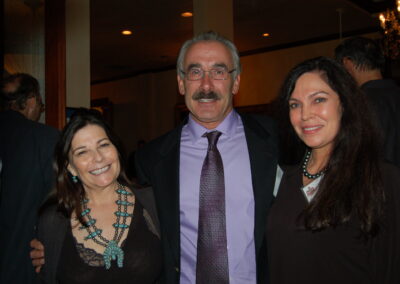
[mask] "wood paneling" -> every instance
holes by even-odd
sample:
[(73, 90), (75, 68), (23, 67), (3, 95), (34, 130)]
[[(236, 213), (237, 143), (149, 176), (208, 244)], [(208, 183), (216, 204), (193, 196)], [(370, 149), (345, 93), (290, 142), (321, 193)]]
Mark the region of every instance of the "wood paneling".
[(45, 69), (46, 103), (46, 123), (59, 129), (61, 129), (65, 124), (66, 92), (66, 63), (65, 40), (65, 0), (59, 0), (55, 1), (51, 0), (47, 0), (45, 3)]

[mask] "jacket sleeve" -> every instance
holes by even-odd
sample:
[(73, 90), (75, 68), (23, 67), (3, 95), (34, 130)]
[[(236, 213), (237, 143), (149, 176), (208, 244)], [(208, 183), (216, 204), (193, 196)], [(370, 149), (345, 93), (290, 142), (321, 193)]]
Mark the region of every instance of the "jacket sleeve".
[(42, 243), (44, 247), (45, 257), (45, 263), (42, 268), (40, 273), (40, 277), (43, 283), (51, 284), (56, 283), (56, 276), (57, 268), (61, 251), (65, 236), (66, 231), (68, 227), (68, 218), (65, 217), (56, 210), (57, 206), (55, 203), (42, 211), (39, 217), (37, 229), (37, 236), (38, 240)]

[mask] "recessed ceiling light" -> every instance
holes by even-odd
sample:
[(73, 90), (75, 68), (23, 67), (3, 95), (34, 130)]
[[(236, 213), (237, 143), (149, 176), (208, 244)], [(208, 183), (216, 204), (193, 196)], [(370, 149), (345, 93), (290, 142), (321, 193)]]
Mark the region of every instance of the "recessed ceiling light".
[(181, 13), (181, 16), (184, 17), (192, 17), (193, 15), (193, 13), (191, 12), (185, 12)]
[(263, 33), (262, 36), (265, 37), (269, 37), (271, 35), (268, 33)]
[(121, 33), (124, 35), (131, 35), (132, 33), (132, 31), (130, 30), (123, 30)]

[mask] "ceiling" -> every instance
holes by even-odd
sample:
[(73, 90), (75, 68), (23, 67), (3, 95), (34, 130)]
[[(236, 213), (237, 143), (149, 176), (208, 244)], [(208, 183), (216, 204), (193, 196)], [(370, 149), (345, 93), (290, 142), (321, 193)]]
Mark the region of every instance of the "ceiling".
[[(193, 11), (193, 0), (90, 0), (91, 26), (91, 80), (93, 84), (133, 76), (139, 74), (174, 68), (177, 55), (182, 43), (193, 36), (193, 18), (184, 18), (179, 15), (186, 11)], [(234, 11), (234, 41), (242, 55), (246, 55), (319, 41), (339, 38), (340, 31), (345, 36), (380, 30), (377, 13), (394, 6), (394, 0), (232, 0)], [(29, 27), (34, 23), (43, 21), (41, 16), (28, 17), (30, 11), (43, 11), (44, 0), (3, 0), (7, 5), (7, 25), (12, 31), (5, 38), (5, 53), (15, 53), (24, 55), (24, 47), (36, 44), (41, 49), (43, 44), (32, 42), (31, 35), (36, 31)], [(131, 29), (134, 33), (130, 36), (120, 35), (122, 29)], [(260, 36), (267, 32), (269, 37)]]
[[(179, 15), (186, 11), (192, 11), (192, 0), (160, 0), (156, 1), (140, 0), (131, 1), (125, 0), (93, 0), (91, 4), (91, 75), (92, 83), (102, 82), (132, 76), (143, 73), (173, 68), (176, 60), (177, 54), (182, 43), (193, 36), (193, 18), (184, 18)], [(234, 41), (242, 55), (254, 53), (328, 39), (338, 38), (341, 30), (343, 36), (380, 30), (376, 14), (395, 4), (390, 0), (234, 0)], [(123, 29), (132, 29), (132, 36), (124, 36), (119, 32)], [(269, 37), (260, 36), (266, 32), (270, 33)]]

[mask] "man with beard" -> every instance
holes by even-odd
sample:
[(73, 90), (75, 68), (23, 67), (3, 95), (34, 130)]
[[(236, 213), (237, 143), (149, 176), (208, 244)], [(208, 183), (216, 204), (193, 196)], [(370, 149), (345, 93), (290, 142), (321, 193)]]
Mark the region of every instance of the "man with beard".
[[(241, 66), (237, 50), (233, 43), (213, 32), (208, 32), (199, 35), (184, 43), (179, 54), (177, 64), (177, 76), (179, 91), (185, 98), (185, 104), (191, 113), (183, 124), (163, 136), (148, 143), (137, 151), (136, 159), (139, 182), (153, 185), (160, 220), (165, 260), (165, 283), (265, 283), (267, 276), (264, 235), (267, 212), (273, 199), (273, 193), (278, 157), (277, 142), (273, 123), (269, 118), (240, 115), (233, 108), (233, 95), (239, 91)], [(206, 134), (215, 131), (221, 132), (216, 144), (222, 159), (224, 179), (223, 197), (212, 197), (205, 202), (202, 196), (202, 179), (204, 167), (203, 162), (210, 148)], [(205, 225), (202, 234), (208, 235), (211, 239), (222, 230), (223, 243), (206, 242), (206, 252), (199, 256), (199, 244), (204, 241), (200, 234), (201, 215), (212, 211), (217, 206), (219, 211), (223, 211), (223, 221), (213, 219), (211, 229)], [(206, 186), (206, 191), (213, 190)]]
[[(140, 183), (153, 185), (161, 228), (164, 260), (164, 276), (163, 283), (212, 283), (251, 284), (267, 282), (267, 274), (265, 234), (266, 215), (272, 202), (277, 167), (278, 153), (277, 137), (274, 124), (270, 118), (238, 114), (233, 108), (233, 95), (239, 91), (241, 66), (237, 50), (233, 43), (213, 32), (203, 33), (184, 43), (179, 54), (177, 64), (177, 76), (179, 91), (185, 98), (186, 105), (190, 112), (188, 118), (178, 127), (161, 137), (149, 142), (137, 151), (136, 156), (137, 172)], [(40, 244), (33, 244), (37, 250), (32, 252), (33, 257), (43, 256)], [(205, 136), (217, 134), (216, 146), (209, 141), (213, 139)], [(43, 264), (41, 260), (33, 260), (37, 264)]]

